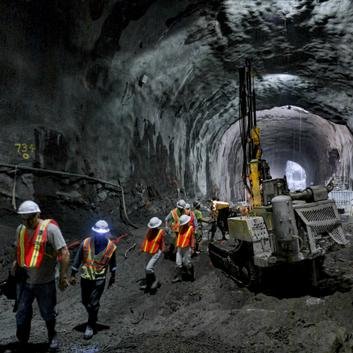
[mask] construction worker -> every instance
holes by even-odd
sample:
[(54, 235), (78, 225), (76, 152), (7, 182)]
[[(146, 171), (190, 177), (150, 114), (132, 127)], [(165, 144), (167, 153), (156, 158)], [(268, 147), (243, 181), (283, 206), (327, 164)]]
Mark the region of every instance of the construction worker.
[(203, 228), (202, 223), (209, 223), (209, 221), (204, 219), (203, 216), (201, 209), (201, 204), (198, 200), (193, 203), (194, 208), (194, 212), (196, 220), (197, 220), (198, 226), (195, 233), (195, 251), (197, 255), (201, 252), (201, 248), (203, 233)]
[(192, 280), (194, 280), (194, 270), (193, 265), (191, 260), (191, 256), (195, 246), (194, 228), (190, 223), (191, 217), (187, 215), (182, 215), (179, 220), (180, 226), (178, 235), (176, 241), (176, 250), (177, 248), (176, 257), (176, 274), (172, 282), (174, 283), (182, 281), (183, 267), (184, 266), (186, 270), (188, 277)]
[(180, 216), (184, 214), (184, 208), (185, 210), (186, 202), (182, 199), (181, 199), (176, 203), (176, 208), (172, 209), (165, 219), (165, 227), (167, 230), (171, 229), (171, 237), (168, 241), (167, 253), (170, 255), (174, 252), (175, 244), (175, 240), (178, 234), (179, 230), (179, 220)]
[(213, 241), (218, 226), (222, 234), (222, 239), (220, 240), (227, 240), (225, 235), (228, 230), (228, 225), (227, 221), (229, 214), (230, 208), (230, 204), (227, 202), (221, 201), (220, 202), (218, 198), (215, 197), (210, 201), (211, 205), (210, 209), (211, 213), (210, 214), (212, 226), (211, 229), (211, 241)]
[(92, 232), (91, 236), (85, 238), (82, 242), (73, 262), (70, 282), (72, 285), (76, 284), (76, 275), (81, 265), (81, 291), (82, 303), (86, 308), (88, 315), (88, 320), (84, 334), (84, 339), (90, 339), (96, 331), (96, 326), (100, 304), (100, 299), (103, 293), (105, 286), (107, 269), (110, 268), (110, 279), (108, 285), (108, 289), (115, 283), (116, 263), (116, 245), (108, 238), (111, 234), (108, 224), (105, 220), (98, 220), (92, 228)]
[(17, 330), (16, 334), (20, 345), (20, 350), (26, 350), (26, 346), (30, 335), (31, 321), (33, 313), (32, 305), (35, 298), (37, 301), (40, 313), (46, 324), (50, 351), (56, 351), (60, 348), (55, 328), (56, 322), (56, 296), (55, 269), (58, 261), (60, 264), (58, 288), (63, 291), (68, 287), (67, 273), (69, 265), (70, 255), (61, 232), (56, 222), (51, 219), (41, 219), (40, 216), (41, 211), (37, 203), (29, 200), (23, 202), (19, 207), (17, 212), (21, 217), (22, 223), (17, 229), (17, 258), (13, 265), (13, 272), (16, 278), (17, 284), (17, 307), (16, 318)]
[(157, 288), (160, 284), (156, 278), (155, 271), (155, 266), (160, 258), (165, 249), (165, 231), (159, 227), (163, 221), (156, 217), (152, 217), (149, 222), (147, 226), (149, 228), (141, 245), (141, 252), (146, 253), (147, 259), (145, 269), (145, 282), (139, 288), (146, 291), (155, 292)]
[(191, 216), (190, 223), (194, 228), (195, 233), (198, 227), (198, 222), (195, 216), (194, 211), (191, 210), (191, 207), (189, 203), (186, 203), (184, 211), (185, 214)]

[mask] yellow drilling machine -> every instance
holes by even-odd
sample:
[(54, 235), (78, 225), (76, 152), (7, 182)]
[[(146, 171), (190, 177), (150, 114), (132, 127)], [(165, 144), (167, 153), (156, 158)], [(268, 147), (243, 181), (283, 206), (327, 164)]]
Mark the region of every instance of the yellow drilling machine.
[(239, 69), (239, 112), (240, 126), (243, 154), (243, 169), (242, 173), (246, 191), (249, 196), (249, 205), (250, 211), (248, 215), (228, 218), (229, 235), (230, 239), (226, 242), (210, 242), (209, 247), (209, 255), (214, 265), (223, 269), (235, 280), (250, 288), (259, 289), (263, 284), (263, 273), (272, 269), (287, 266), (306, 265), (310, 270), (310, 280), (313, 286), (318, 284), (325, 254), (334, 249), (336, 244), (345, 245), (349, 242), (345, 237), (337, 208), (334, 200), (328, 199), (328, 193), (332, 190), (332, 185), (322, 186), (311, 186), (302, 191), (289, 192), (286, 177), (273, 179), (270, 174), (270, 169), (266, 161), (262, 157), (260, 142), (260, 130), (256, 125), (255, 92), (253, 86), (253, 78), (250, 61), (247, 60), (244, 68)]

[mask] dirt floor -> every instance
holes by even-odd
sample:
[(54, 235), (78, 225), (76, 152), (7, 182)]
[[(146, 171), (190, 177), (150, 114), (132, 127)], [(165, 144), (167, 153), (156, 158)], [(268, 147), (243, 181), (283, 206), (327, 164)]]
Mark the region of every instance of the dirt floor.
[[(144, 353), (160, 351), (164, 353), (229, 352), (249, 353), (260, 352), (276, 352), (351, 353), (353, 349), (353, 289), (353, 248), (349, 246), (326, 257), (325, 265), (327, 277), (321, 288), (315, 292), (301, 286), (301, 279), (283, 274), (264, 292), (254, 293), (239, 286), (222, 271), (213, 267), (206, 251), (194, 259), (197, 281), (172, 284), (175, 267), (171, 260), (163, 259), (156, 270), (162, 285), (154, 296), (139, 290), (138, 280), (144, 276), (144, 255), (139, 256), (137, 250), (130, 251), (126, 260), (124, 252), (135, 242), (140, 244), (145, 228), (132, 231), (131, 235), (119, 244), (118, 259), (118, 280), (114, 287), (105, 291), (102, 298), (99, 319), (99, 331), (89, 342), (82, 338), (86, 315), (85, 311), (80, 302), (80, 288), (78, 284), (58, 294), (58, 320), (57, 328), (61, 342), (61, 352), (88, 353), (102, 352), (127, 353), (131, 352)], [(16, 352), (15, 317), (12, 311), (13, 303), (2, 296), (0, 302), (0, 352)], [(29, 352), (47, 352), (45, 326), (35, 305)], [(346, 226), (346, 230), (351, 233), (351, 226)]]

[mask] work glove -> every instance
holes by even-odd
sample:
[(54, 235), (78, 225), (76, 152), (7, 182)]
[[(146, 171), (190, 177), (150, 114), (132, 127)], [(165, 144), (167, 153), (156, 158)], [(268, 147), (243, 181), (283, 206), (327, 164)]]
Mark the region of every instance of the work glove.
[(77, 280), (75, 276), (71, 276), (69, 282), (70, 284), (74, 286), (75, 285), (77, 284)]
[(108, 287), (107, 287), (108, 289), (112, 287), (114, 285), (115, 281), (115, 275), (111, 275), (111, 276), (108, 283)]
[(60, 277), (59, 280), (58, 286), (61, 291), (64, 291), (69, 285), (69, 281), (68, 283), (67, 277)]

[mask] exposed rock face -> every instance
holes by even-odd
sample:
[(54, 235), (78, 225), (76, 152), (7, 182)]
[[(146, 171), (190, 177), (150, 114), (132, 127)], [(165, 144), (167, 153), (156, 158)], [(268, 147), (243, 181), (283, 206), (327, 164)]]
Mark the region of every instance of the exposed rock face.
[[(243, 66), (245, 57), (252, 58), (256, 73), (255, 82), (260, 124), (263, 124), (265, 157), (273, 163), (275, 174), (282, 174), (285, 160), (294, 159), (303, 165), (314, 183), (323, 182), (334, 173), (348, 180), (353, 178), (350, 168), (351, 152), (346, 135), (329, 123), (319, 123), (315, 114), (329, 121), (351, 126), (352, 94), (350, 63), (352, 58), (353, 12), (350, 1), (278, 0), (252, 2), (243, 0), (201, 1), (183, 0), (170, 2), (147, 0), (135, 1), (95, 0), (75, 2), (65, 1), (28, 1), (18, 0), (1, 2), (2, 49), (0, 57), (2, 93), (0, 107), (3, 136), (0, 143), (2, 162), (18, 163), (87, 174), (124, 183), (130, 191), (140, 185), (154, 195), (170, 195), (176, 198), (182, 190), (189, 196), (204, 196), (214, 194), (230, 199), (241, 197), (239, 139), (234, 124), (238, 118), (238, 81), (237, 68)], [(309, 112), (302, 120), (294, 119), (292, 114), (283, 114), (281, 126), (270, 113), (262, 110), (287, 105), (300, 107)], [(35, 149), (25, 159), (15, 144), (35, 145)], [(302, 139), (300, 152), (295, 140)], [(332, 167), (323, 167), (330, 159)], [(293, 159), (293, 147), (297, 156)]]
[[(0, 141), (0, 229), (2, 245), (0, 251), (0, 279), (4, 278), (12, 260), (14, 230), (18, 223), (14, 208), (24, 199), (38, 200), (45, 217), (53, 217), (58, 221), (67, 240), (86, 236), (97, 217), (107, 219), (115, 235), (126, 232), (124, 206), (132, 220), (141, 221), (153, 214), (163, 218), (179, 196), (189, 200), (214, 195), (233, 201), (242, 197), (240, 137), (238, 119), (238, 68), (244, 65), (245, 58), (252, 58), (257, 99), (258, 123), (261, 128), (263, 155), (271, 164), (273, 177), (283, 176), (287, 160), (295, 161), (305, 169), (309, 183), (323, 183), (334, 174), (352, 184), (352, 113), (353, 5), (349, 0), (16, 0), (1, 0), (0, 6), (0, 118), (2, 135)], [(353, 348), (351, 311), (352, 247), (329, 258), (337, 272), (344, 270), (345, 278), (338, 276), (331, 292), (321, 298), (312, 297), (306, 292), (294, 298), (252, 293), (237, 286), (211, 265), (206, 253), (195, 259), (197, 281), (173, 286), (170, 282), (174, 269), (174, 262), (164, 261), (158, 273), (163, 285), (156, 297), (147, 297), (138, 292), (136, 279), (143, 274), (143, 260), (132, 251), (129, 260), (125, 261), (125, 252), (135, 240), (140, 243), (144, 229), (118, 248), (119, 278), (116, 290), (106, 291), (100, 313), (111, 329), (100, 332), (92, 343), (82, 343), (82, 334), (71, 329), (85, 320), (78, 286), (59, 296), (58, 327), (64, 351), (153, 352), (159, 347), (160, 351), (201, 352), (351, 352)], [(0, 301), (2, 328), (0, 350), (5, 350), (15, 339), (15, 324), (11, 304), (2, 297)], [(98, 180), (77, 176), (62, 176), (7, 167), (3, 163), (82, 174)], [(31, 338), (36, 343), (45, 337), (43, 322), (36, 311)], [(118, 187), (103, 182), (113, 181)]]

